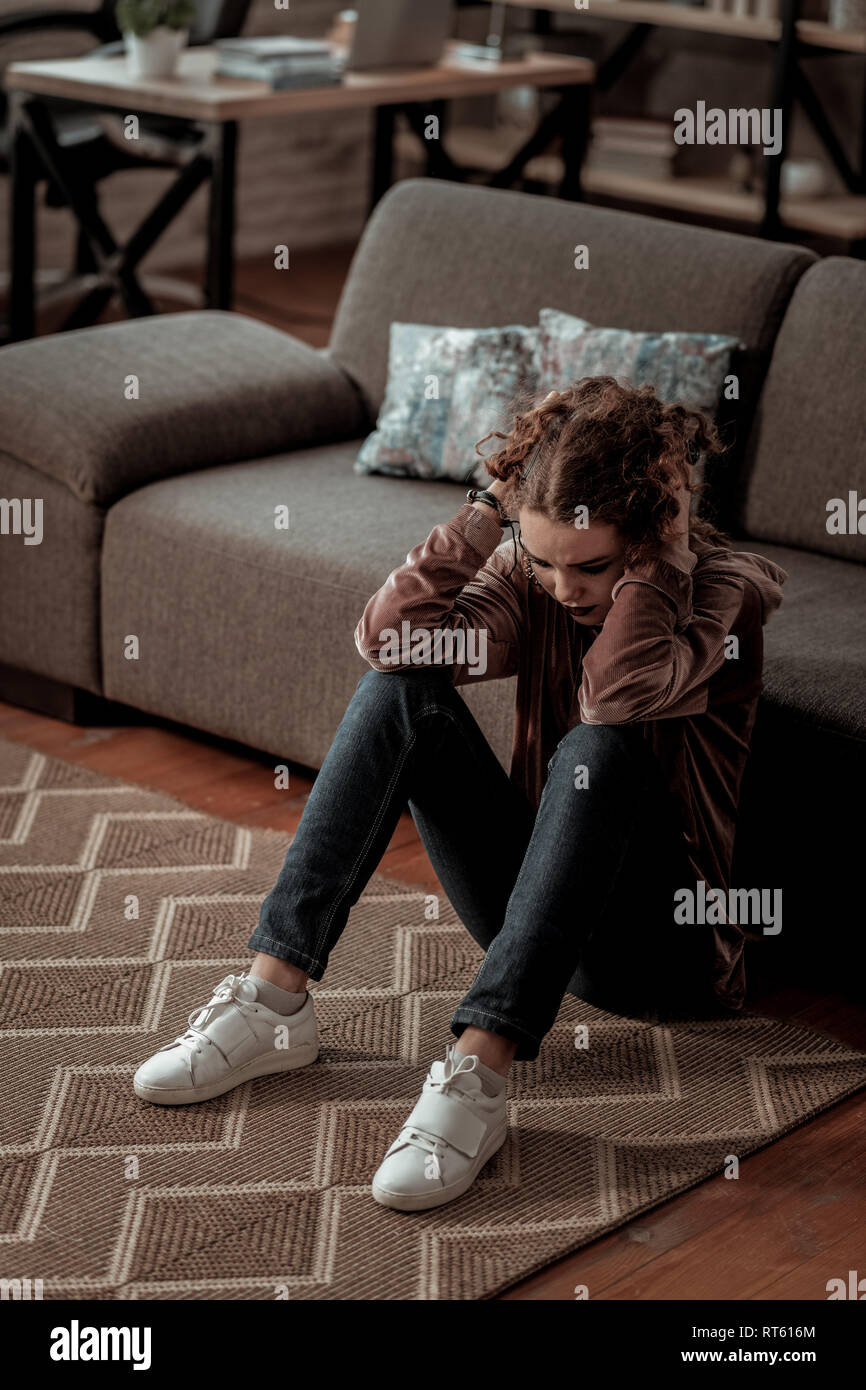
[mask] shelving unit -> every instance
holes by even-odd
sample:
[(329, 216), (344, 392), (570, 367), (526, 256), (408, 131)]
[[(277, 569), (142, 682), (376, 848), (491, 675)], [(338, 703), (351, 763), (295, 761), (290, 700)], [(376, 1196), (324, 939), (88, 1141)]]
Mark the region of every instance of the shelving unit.
[[(573, 0), (550, 0), (543, 6), (532, 6), (525, 0), (500, 0), (513, 7), (541, 9), (550, 13), (558, 12), (593, 19), (606, 19), (717, 34), (724, 36), (776, 41), (782, 36), (783, 20), (736, 15), (712, 11), (702, 7), (664, 3), (660, 0), (591, 0), (586, 10), (576, 10)], [(797, 38), (809, 46), (866, 55), (866, 31), (842, 31), (820, 21), (797, 19), (795, 25)]]
[[(589, 193), (697, 213), (760, 227), (764, 214), (764, 200), (760, 194), (738, 190), (731, 179), (711, 175), (664, 179), (650, 179), (594, 169), (584, 169), (581, 180), (584, 188)], [(819, 197), (782, 197), (779, 204), (780, 220), (786, 228), (838, 238), (855, 244), (866, 236), (866, 198), (849, 195)]]
[[(846, 240), (852, 255), (866, 256), (866, 101), (861, 119), (857, 169), (853, 166), (816, 93), (800, 66), (801, 58), (843, 53), (866, 57), (866, 31), (842, 31), (820, 21), (799, 19), (800, 0), (780, 0), (780, 16), (776, 19), (736, 15), (653, 0), (591, 0), (588, 9), (575, 9), (574, 0), (548, 0), (544, 6), (527, 4), (525, 0), (503, 0), (508, 5), (534, 11), (537, 31), (543, 34), (557, 12), (592, 20), (610, 20), (630, 25), (629, 32), (598, 68), (596, 90), (606, 91), (620, 79), (655, 29), (669, 28), (763, 42), (771, 48), (772, 68), (767, 107), (782, 110), (783, 144), (778, 154), (765, 157), (766, 172), (764, 194), (744, 192), (733, 179), (708, 176), (676, 176), (648, 178), (586, 167), (582, 174), (582, 187), (590, 194), (721, 218), (754, 226), (764, 238), (782, 239), (793, 229)], [(786, 151), (789, 120), (795, 101), (800, 104), (845, 185), (848, 193), (823, 197), (780, 197), (780, 173)]]

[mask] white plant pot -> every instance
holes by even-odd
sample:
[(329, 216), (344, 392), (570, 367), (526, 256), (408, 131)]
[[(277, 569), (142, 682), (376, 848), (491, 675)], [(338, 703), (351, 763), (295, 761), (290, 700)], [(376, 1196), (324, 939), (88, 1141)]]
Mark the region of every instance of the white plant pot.
[(866, 27), (866, 0), (829, 0), (828, 22), (832, 28), (844, 30), (863, 31)]
[(824, 168), (820, 161), (813, 159), (785, 159), (782, 164), (780, 179), (780, 190), (783, 196), (797, 196), (816, 197), (825, 194), (828, 190), (828, 182)]
[(188, 42), (189, 30), (175, 30), (165, 26), (159, 26), (143, 39), (131, 33), (124, 34), (129, 75), (135, 79), (160, 79), (172, 76), (176, 69), (180, 53)]

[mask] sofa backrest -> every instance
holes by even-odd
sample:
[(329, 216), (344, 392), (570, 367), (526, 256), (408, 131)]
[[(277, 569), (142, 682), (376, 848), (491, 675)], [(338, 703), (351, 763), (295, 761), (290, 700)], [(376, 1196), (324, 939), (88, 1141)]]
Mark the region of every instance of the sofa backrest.
[(839, 534), (828, 532), (828, 502), (840, 498), (848, 515), (850, 492), (866, 503), (866, 263), (852, 258), (828, 257), (809, 269), (797, 285), (779, 331), (733, 500), (735, 526), (745, 536), (863, 561), (865, 539), (855, 531)]
[[(545, 197), (426, 179), (411, 179), (397, 184), (380, 201), (362, 236), (340, 302), (330, 345), (334, 357), (359, 385), (375, 417), (385, 392), (390, 324), (394, 320), (466, 327), (535, 324), (541, 307), (554, 307), (583, 317), (595, 325), (654, 331), (713, 332), (734, 335), (747, 347), (732, 366), (739, 378), (740, 398), (730, 409), (740, 428), (724, 430), (732, 450), (710, 482), (717, 497), (717, 514), (725, 524), (724, 488), (728, 472), (736, 476), (760, 386), (786, 305), (800, 277), (818, 258), (810, 251), (783, 244)], [(575, 246), (587, 245), (590, 269), (575, 269)]]

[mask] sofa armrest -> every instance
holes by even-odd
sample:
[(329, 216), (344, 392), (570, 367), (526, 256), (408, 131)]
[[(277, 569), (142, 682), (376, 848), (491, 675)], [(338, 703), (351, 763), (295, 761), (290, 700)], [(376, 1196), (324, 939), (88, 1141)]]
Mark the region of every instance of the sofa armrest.
[(0, 438), (7, 453), (66, 485), (80, 500), (104, 507), (143, 485), (168, 476), (365, 434), (373, 426), (355, 386), (325, 351), (315, 350), (290, 335), (240, 315), (217, 310), (158, 316), (70, 332), (5, 347), (0, 352)]

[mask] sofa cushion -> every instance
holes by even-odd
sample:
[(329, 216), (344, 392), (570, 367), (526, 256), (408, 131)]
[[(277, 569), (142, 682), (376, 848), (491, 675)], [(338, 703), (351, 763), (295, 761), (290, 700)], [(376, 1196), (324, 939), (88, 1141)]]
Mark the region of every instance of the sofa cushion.
[(0, 534), (0, 663), (97, 693), (101, 692), (99, 640), (99, 561), (104, 512), (83, 503), (58, 481), (36, 472), (0, 451), (0, 498), (41, 502), (42, 532), (39, 544), (25, 544), (22, 534)]
[[(354, 629), (369, 597), (437, 523), (454, 515), (464, 498), (451, 483), (356, 475), (351, 468), (361, 440), (351, 443), (205, 470), (151, 484), (116, 503), (107, 514), (102, 563), (102, 655), (107, 696), (317, 768), (321, 764), (358, 680), (369, 668), (354, 646)], [(510, 762), (515, 678), (471, 688), (465, 697), (505, 766)], [(275, 529), (275, 507), (288, 506), (288, 530)], [(130, 634), (139, 637), (138, 660), (123, 654)]]
[(744, 460), (743, 474), (735, 505), (735, 524), (744, 534), (849, 559), (865, 558), (863, 535), (829, 533), (827, 503), (838, 497), (847, 505), (849, 491), (866, 498), (866, 263), (852, 258), (830, 257), (813, 266), (798, 283), (779, 333)]
[(365, 429), (369, 420), (353, 385), (325, 352), (317, 351), (289, 335), (241, 315), (219, 312), (194, 312), (146, 318), (60, 334), (4, 348), (0, 354), (0, 438), (9, 454), (63, 483), (81, 500), (104, 506), (149, 481), (213, 464), (271, 454), (277, 450), (344, 438)]
[[(350, 468), (359, 442), (211, 469), (155, 483), (121, 500), (107, 513), (102, 565), (102, 655), (105, 695), (148, 711), (231, 737), (311, 766), (320, 766), (357, 681), (367, 668), (354, 646), (353, 631), (369, 596), (437, 522), (453, 515), (460, 503), (451, 484), (355, 475)], [(739, 537), (734, 547), (767, 555), (788, 571), (783, 605), (765, 630), (764, 702), (804, 724), (862, 740), (866, 731), (858, 653), (865, 649), (866, 567)], [(514, 679), (461, 690), (506, 767), (509, 762), (514, 696)], [(125, 658), (124, 643), (131, 633), (139, 637), (139, 659)], [(288, 531), (274, 527), (274, 508), (289, 507)]]
[[(863, 699), (863, 653), (866, 649), (866, 566), (740, 536), (733, 541), (734, 548), (761, 554), (781, 565), (788, 573), (781, 606), (764, 630), (765, 665), (763, 703), (769, 707), (767, 714), (784, 714), (787, 724), (799, 724), (807, 731), (822, 730), (858, 740), (866, 740), (866, 706)], [(808, 749), (791, 749), (791, 756), (807, 762), (811, 755)]]
[[(546, 197), (414, 178), (400, 182), (381, 199), (362, 236), (337, 313), (330, 346), (334, 356), (362, 389), (375, 416), (385, 391), (389, 327), (393, 320), (465, 327), (536, 323), (540, 309), (551, 305), (596, 324), (648, 332), (679, 331), (727, 334), (747, 345), (733, 360), (731, 368), (739, 377), (740, 397), (719, 411), (718, 423), (731, 447), (730, 455), (706, 471), (719, 516), (726, 520), (728, 475), (737, 465), (776, 333), (796, 281), (818, 258), (809, 250), (740, 235)], [(575, 269), (575, 246), (589, 247), (589, 269)]]

